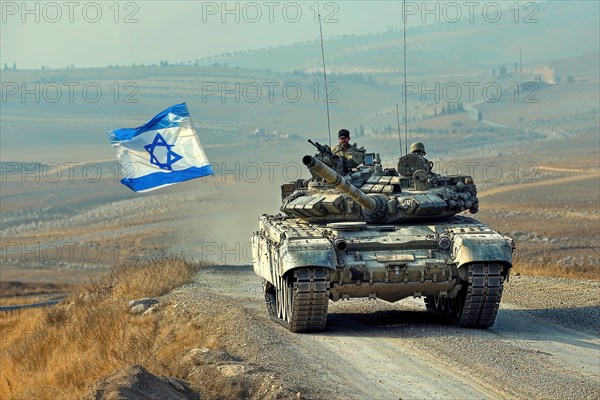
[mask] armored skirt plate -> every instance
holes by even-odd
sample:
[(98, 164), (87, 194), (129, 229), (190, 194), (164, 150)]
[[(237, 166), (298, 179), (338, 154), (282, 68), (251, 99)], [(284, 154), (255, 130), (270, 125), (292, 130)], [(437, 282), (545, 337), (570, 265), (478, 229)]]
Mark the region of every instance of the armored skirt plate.
[(326, 225), (326, 227), (333, 230), (342, 231), (350, 231), (365, 230), (367, 225), (366, 222), (361, 221), (358, 221), (354, 222), (342, 222), (330, 223)]

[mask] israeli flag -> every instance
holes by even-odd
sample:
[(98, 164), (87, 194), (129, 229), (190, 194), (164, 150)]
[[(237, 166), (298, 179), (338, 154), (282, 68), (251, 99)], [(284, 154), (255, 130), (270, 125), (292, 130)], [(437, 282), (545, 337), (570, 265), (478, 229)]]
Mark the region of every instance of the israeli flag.
[(186, 103), (172, 106), (154, 117), (140, 127), (119, 129), (108, 132), (108, 137), (112, 145), (117, 151), (117, 158), (124, 176), (120, 182), (137, 192), (145, 192), (191, 179), (213, 174), (215, 174), (203, 150), (199, 139), (193, 128), (189, 112)]

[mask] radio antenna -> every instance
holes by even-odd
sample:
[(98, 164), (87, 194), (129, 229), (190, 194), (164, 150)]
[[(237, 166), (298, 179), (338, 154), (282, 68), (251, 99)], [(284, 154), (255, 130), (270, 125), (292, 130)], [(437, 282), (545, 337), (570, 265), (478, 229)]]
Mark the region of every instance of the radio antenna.
[(407, 69), (406, 64), (407, 66), (406, 57), (407, 53), (406, 44), (406, 26), (407, 22), (406, 11), (406, 0), (403, 0), (403, 14), (402, 12), (403, 20), (403, 47), (404, 55), (403, 59), (404, 63), (404, 82), (403, 86), (404, 112), (404, 118), (405, 140), (405, 154), (408, 154), (407, 135), (407, 74)]
[(402, 151), (401, 136), (401, 132), (399, 114), (399, 107), (397, 103), (396, 104), (397, 119), (398, 133), (399, 143), (400, 151), (400, 155), (402, 158)]
[(330, 113), (329, 111), (328, 88), (326, 70), (324, 51), (323, 38), (321, 19), (320, 12), (318, 16), (320, 31), (320, 36), (322, 55), (323, 71), (325, 86), (325, 95), (326, 95), (325, 99), (327, 114), (328, 133), (330, 149), (332, 144), (331, 141)]

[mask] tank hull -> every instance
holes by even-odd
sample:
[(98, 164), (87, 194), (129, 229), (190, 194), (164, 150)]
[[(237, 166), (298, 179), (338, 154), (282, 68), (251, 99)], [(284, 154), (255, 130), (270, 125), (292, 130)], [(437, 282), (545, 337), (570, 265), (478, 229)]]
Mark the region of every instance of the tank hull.
[[(259, 231), (253, 234), (254, 272), (264, 279), (265, 295), (276, 293), (270, 297), (276, 303), (277, 291), (283, 286), (289, 286), (289, 298), (294, 296), (294, 285), (298, 286), (297, 271), (317, 270), (325, 275), (326, 295), (331, 300), (358, 298), (375, 298), (393, 302), (409, 297), (425, 297), (428, 308), (448, 314), (461, 326), (486, 327), (493, 325), (504, 282), (508, 277), (512, 262), (513, 241), (474, 219), (457, 215), (444, 221), (403, 224), (378, 225), (361, 222), (333, 223), (310, 223), (300, 218), (262, 215), (259, 221)], [(481, 312), (493, 309), (493, 315), (473, 322), (461, 322), (462, 311), (470, 309), (471, 304), (464, 304), (468, 290), (478, 290), (479, 275), (483, 276), (482, 288), (484, 296)], [(295, 331), (322, 330), (324, 325), (314, 329), (300, 329)], [(289, 307), (293, 309), (293, 301), (289, 300)], [(274, 319), (282, 319), (280, 314)]]

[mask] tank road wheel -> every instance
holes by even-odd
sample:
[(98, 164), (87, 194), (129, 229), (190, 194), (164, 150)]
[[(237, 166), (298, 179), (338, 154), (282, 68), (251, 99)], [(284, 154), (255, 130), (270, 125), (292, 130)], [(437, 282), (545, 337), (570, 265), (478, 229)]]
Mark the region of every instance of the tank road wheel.
[(436, 310), (435, 301), (435, 296), (431, 295), (427, 295), (424, 300), (426, 308), (429, 311), (434, 311)]
[(455, 321), (459, 319), (460, 319), (462, 311), (464, 307), (464, 296), (462, 296), (462, 289), (461, 292), (454, 298), (450, 298), (448, 299), (449, 307), (449, 311), (451, 318)]
[(289, 322), (292, 311), (292, 307), (293, 289), (290, 284), (289, 279), (285, 279), (281, 277), (279, 279), (279, 284), (276, 290), (276, 296), (277, 318), (283, 321)]
[(431, 311), (437, 311), (449, 317), (460, 327), (475, 328), (488, 328), (494, 325), (503, 289), (503, 278), (500, 273), (500, 266), (496, 264), (470, 264), (468, 268), (468, 281), (464, 283), (456, 297), (452, 298), (443, 298), (437, 295), (426, 296), (425, 301), (426, 308)]
[(265, 280), (263, 280), (263, 284), (265, 299), (267, 310), (268, 316), (272, 318), (276, 316), (277, 312), (276, 299), (276, 293), (275, 288), (271, 285)]
[(328, 271), (323, 268), (302, 268), (284, 277), (280, 277), (277, 288), (265, 294), (267, 301), (267, 308), (272, 319), (288, 328), (292, 332), (315, 332), (324, 330), (326, 325), (327, 312), (329, 297), (329, 288)]
[(425, 303), (427, 310), (432, 311), (436, 311), (442, 313), (446, 313), (451, 304), (449, 299), (447, 297), (443, 297), (438, 295), (430, 295), (425, 297)]
[(444, 313), (447, 313), (448, 309), (448, 300), (447, 296), (442, 297), (442, 296), (435, 295), (434, 298), (437, 311)]

